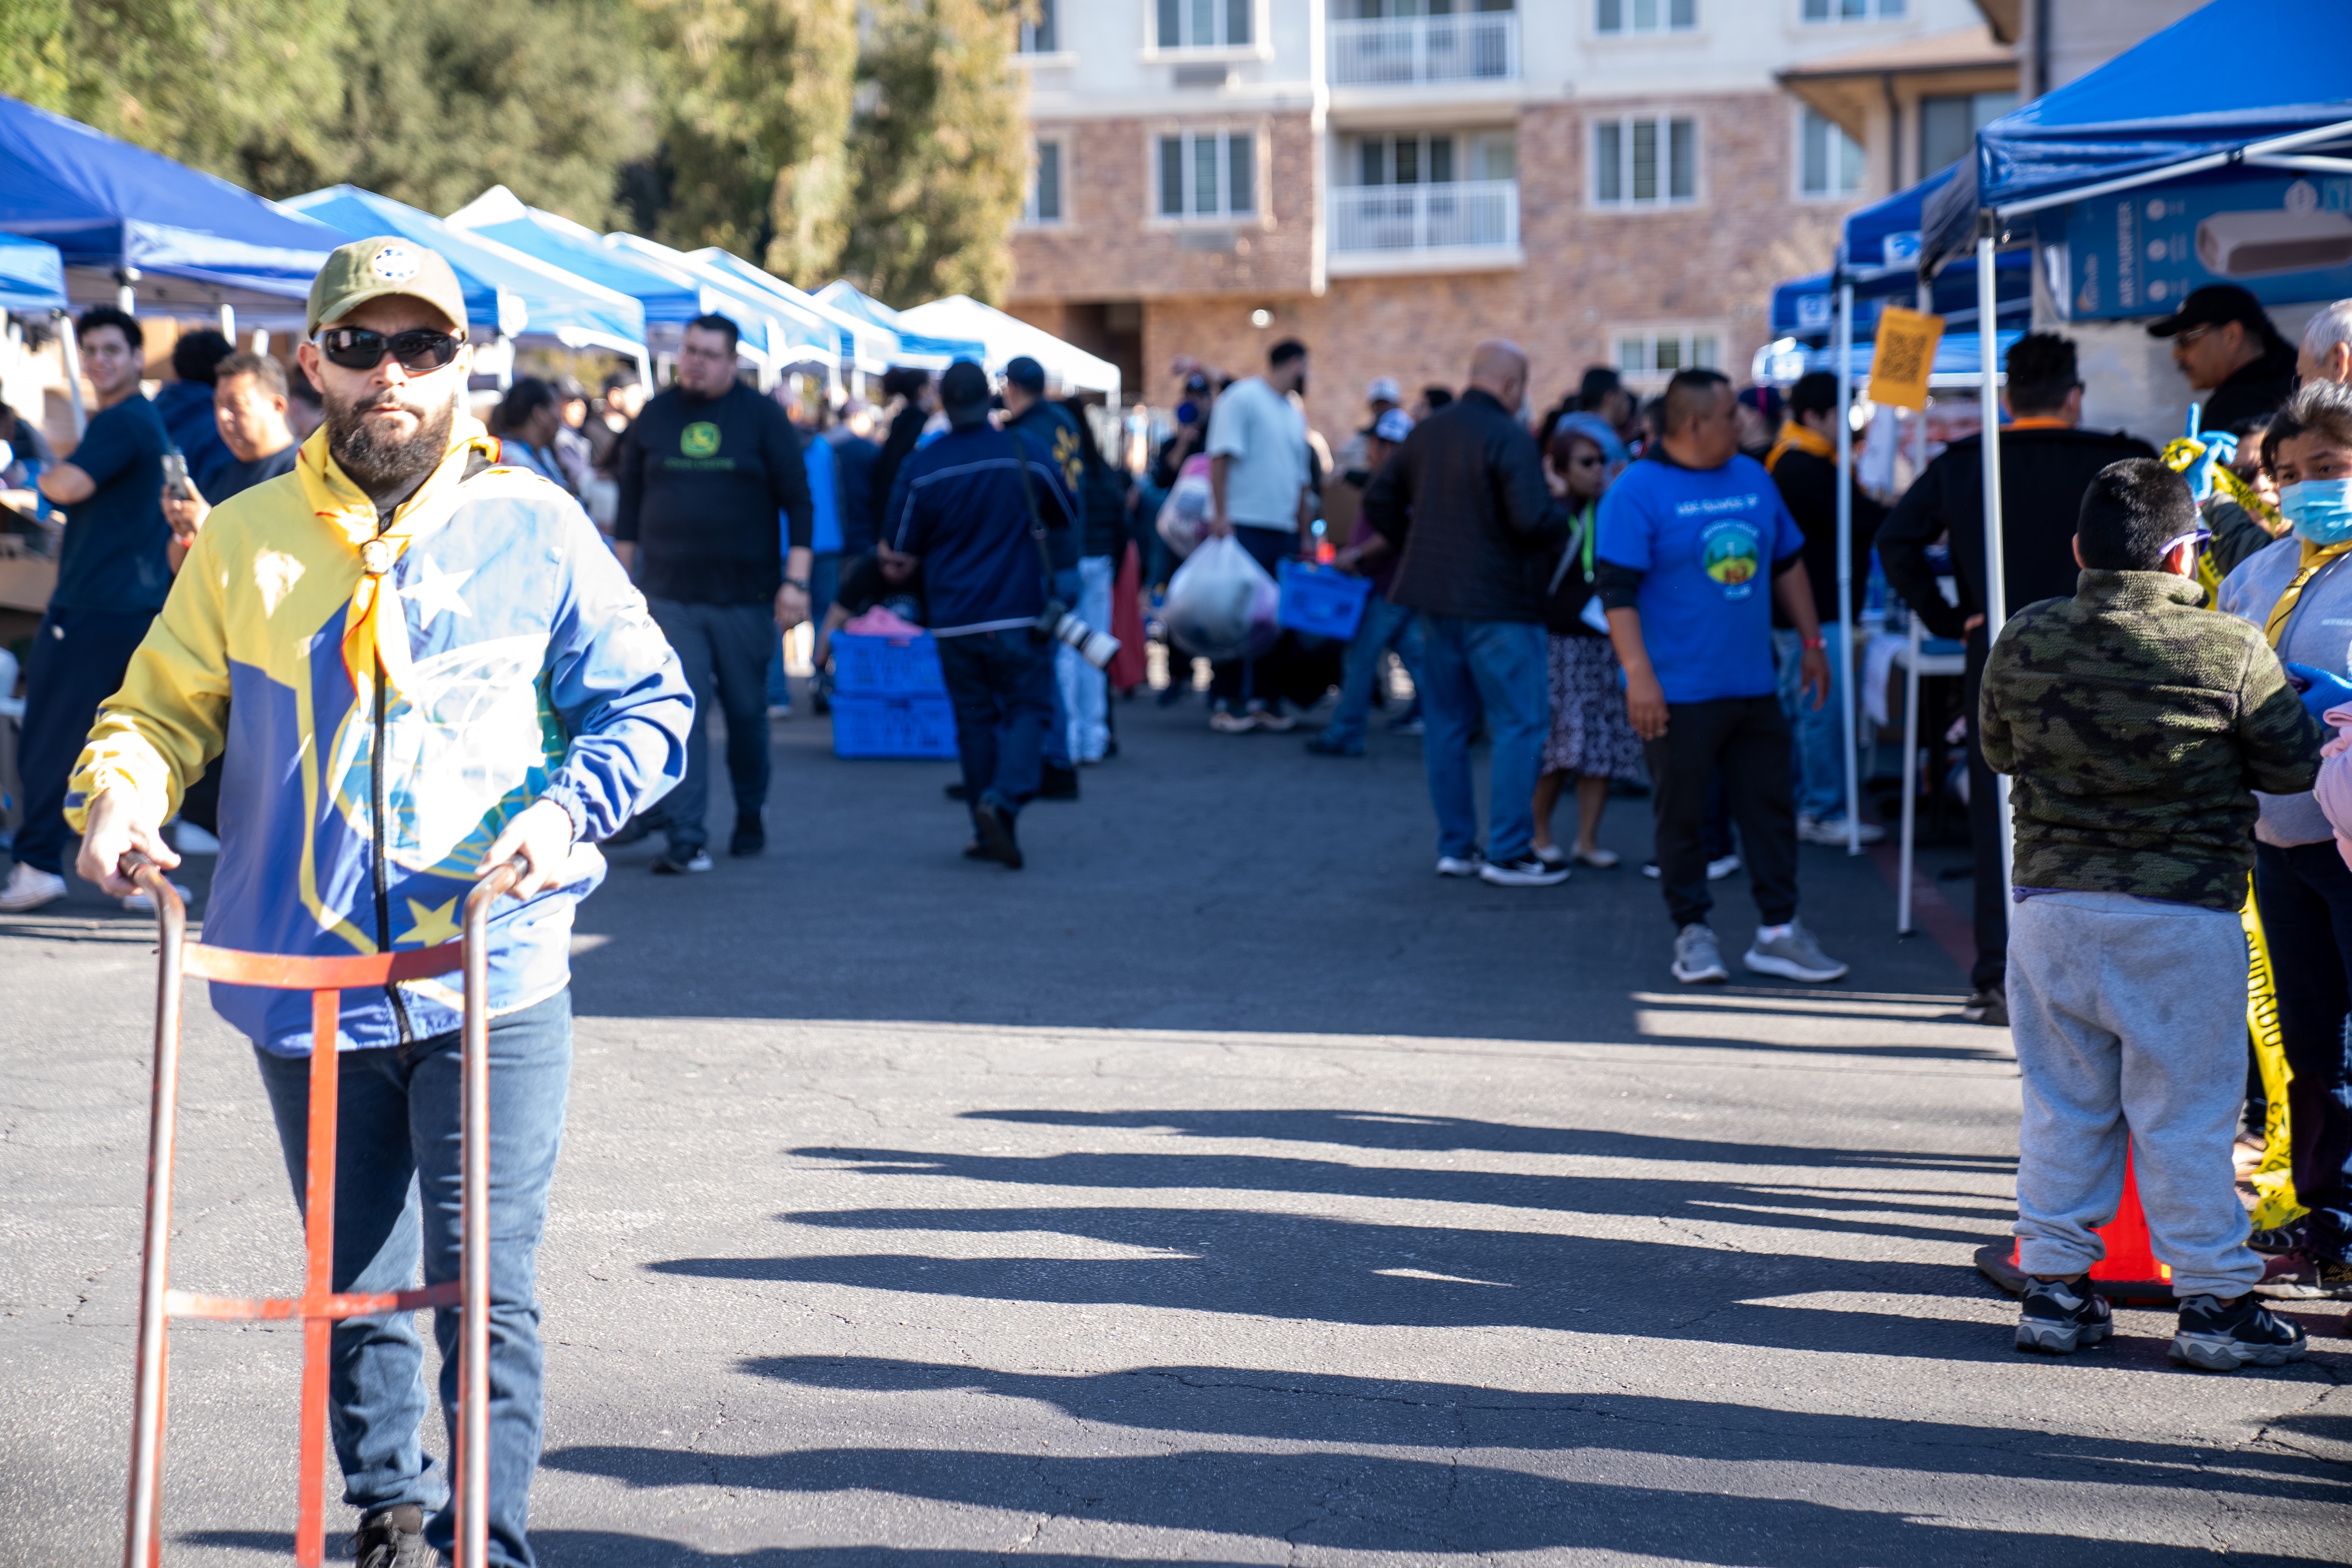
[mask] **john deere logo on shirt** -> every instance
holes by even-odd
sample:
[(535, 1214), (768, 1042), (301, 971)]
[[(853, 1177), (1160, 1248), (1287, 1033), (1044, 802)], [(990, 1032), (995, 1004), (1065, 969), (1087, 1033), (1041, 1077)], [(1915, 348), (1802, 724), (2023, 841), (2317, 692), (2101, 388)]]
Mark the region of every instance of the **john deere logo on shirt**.
[(697, 422), (686, 426), (680, 437), (680, 450), (684, 456), (698, 458), (709, 458), (719, 451), (721, 439), (719, 427), (709, 422)]

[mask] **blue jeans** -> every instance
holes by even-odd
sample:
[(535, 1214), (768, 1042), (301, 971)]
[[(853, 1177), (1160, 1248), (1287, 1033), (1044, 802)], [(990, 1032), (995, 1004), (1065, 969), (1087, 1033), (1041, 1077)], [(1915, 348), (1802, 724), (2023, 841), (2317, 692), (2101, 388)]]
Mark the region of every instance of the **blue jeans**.
[(1423, 683), (1423, 637), (1414, 612), (1375, 594), (1367, 600), (1359, 630), (1346, 654), (1338, 708), (1320, 739), (1328, 744), (1360, 752), (1365, 738), (1369, 710), (1385, 653), (1393, 646), (1414, 683), (1417, 701)]
[(1795, 628), (1773, 628), (1772, 637), (1777, 668), (1779, 702), (1791, 728), (1796, 808), (1800, 816), (1825, 821), (1844, 821), (1848, 799), (1842, 712), (1843, 671), (1839, 651), (1843, 627), (1835, 622), (1823, 622), (1821, 632), (1827, 644), (1832, 685), (1827, 699), (1817, 710), (1802, 689), (1801, 638)]
[[(534, 1268), (562, 1135), (572, 1051), (569, 991), (489, 1023), (490, 1241), (488, 1529), (490, 1562), (509, 1568), (531, 1568), (534, 1560), (527, 1535), (530, 1489), (541, 1450), (543, 1370)], [(333, 1289), (370, 1293), (412, 1288), (421, 1261), (426, 1285), (457, 1280), (460, 1264), (460, 1037), (453, 1032), (399, 1047), (341, 1052), (339, 1067)], [(420, 1426), (430, 1407), (413, 1313), (398, 1312), (341, 1322), (332, 1330), (329, 1400), (331, 1437), (346, 1480), (344, 1502), (362, 1511), (415, 1503), (429, 1514), (428, 1540), (446, 1553), (455, 1532), (449, 1481), (421, 1445)], [(310, 1060), (255, 1050), (299, 1208), (306, 1192)], [(442, 1359), (439, 1392), (454, 1451), (461, 1312), (436, 1308), (433, 1330)]]
[(13, 841), (14, 860), (58, 875), (79, 842), (63, 817), (69, 779), (101, 703), (121, 686), (129, 662), (155, 618), (155, 611), (110, 612), (51, 608), (39, 625), (26, 659), (26, 703), (21, 722), (18, 769), (24, 790), (25, 815)]
[(1483, 708), (1492, 743), (1487, 855), (1494, 861), (1514, 860), (1532, 853), (1532, 799), (1549, 726), (1548, 644), (1541, 624), (1475, 620), (1423, 614), (1418, 616), (1423, 642), (1424, 751), (1429, 784), (1438, 820), (1440, 854), (1461, 858), (1475, 852), (1479, 836), (1468, 747)]
[(1037, 644), (1025, 628), (961, 635), (937, 638), (943, 676), (955, 712), (959, 754), (969, 799), (975, 807), (985, 797), (1014, 815), (1036, 794), (1040, 782), (1047, 732), (1054, 717), (1054, 668), (1048, 645)]
[[(1054, 659), (1066, 757), (1077, 762), (1095, 763), (1103, 760), (1108, 746), (1107, 673), (1088, 663), (1076, 649), (1058, 644)], [(1096, 631), (1110, 631), (1115, 567), (1112, 556), (1084, 556), (1072, 578), (1077, 591), (1064, 603)]]
[(770, 605), (713, 605), (648, 597), (648, 609), (678, 656), (696, 704), (687, 748), (688, 768), (682, 782), (656, 809), (673, 858), (683, 859), (705, 847), (710, 781), (709, 717), (715, 704), (726, 716), (728, 765), (738, 816), (755, 816), (762, 810), (770, 779), (770, 738), (766, 709), (767, 670), (779, 647), (774, 617)]

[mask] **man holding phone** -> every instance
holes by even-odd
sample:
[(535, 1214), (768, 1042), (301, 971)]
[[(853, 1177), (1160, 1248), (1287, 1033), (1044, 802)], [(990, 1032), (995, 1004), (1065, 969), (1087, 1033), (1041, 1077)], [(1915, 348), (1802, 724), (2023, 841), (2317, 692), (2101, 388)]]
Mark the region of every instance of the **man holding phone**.
[(26, 814), (13, 840), (14, 867), (0, 897), (0, 912), (29, 911), (66, 897), (63, 854), (73, 839), (64, 816), (69, 775), (101, 701), (121, 686), (131, 658), (163, 605), (172, 582), (171, 535), (162, 510), (166, 456), (173, 448), (161, 416), (141, 391), (144, 333), (131, 315), (104, 305), (83, 311), (76, 322), (82, 364), (99, 407), (68, 459), (41, 473), (40, 492), (67, 513), (58, 581), (26, 662), (26, 704), (18, 755)]

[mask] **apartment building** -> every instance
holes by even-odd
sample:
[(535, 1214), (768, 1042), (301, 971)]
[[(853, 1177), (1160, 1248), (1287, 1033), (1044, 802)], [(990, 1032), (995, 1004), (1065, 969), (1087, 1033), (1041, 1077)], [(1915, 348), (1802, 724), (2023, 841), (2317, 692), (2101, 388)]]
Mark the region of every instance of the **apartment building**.
[(1828, 262), (1842, 213), (1916, 177), (1906, 163), (1865, 154), (1866, 116), (1847, 123), (1784, 89), (1780, 77), (1814, 60), (1941, 39), (2000, 54), (1971, 0), (1052, 0), (1022, 35), (1036, 158), (1008, 309), (1122, 365), (1137, 395), (1168, 403), (1170, 360), (1187, 353), (1236, 372), (1257, 369), (1267, 344), (1296, 334), (1316, 350), (1309, 406), (1318, 428), (1337, 435), (1359, 417), (1360, 390), (1373, 375), (1458, 386), (1471, 344), (1487, 335), (1516, 337), (1535, 358), (1537, 398), (1550, 401), (1590, 363), (1610, 363), (1646, 388), (1691, 363), (1738, 371), (1766, 337), (1772, 285)]

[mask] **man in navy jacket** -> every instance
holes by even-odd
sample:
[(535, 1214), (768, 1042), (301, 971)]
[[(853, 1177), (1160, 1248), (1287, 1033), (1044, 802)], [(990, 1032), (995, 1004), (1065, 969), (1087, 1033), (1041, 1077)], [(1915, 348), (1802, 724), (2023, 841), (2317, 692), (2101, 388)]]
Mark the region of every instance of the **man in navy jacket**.
[(901, 554), (920, 558), (933, 634), (956, 717), (959, 748), (975, 831), (966, 855), (1019, 868), (1024, 863), (1013, 828), (1019, 809), (1038, 792), (1046, 732), (1054, 719), (1054, 643), (1032, 630), (1046, 602), (1051, 551), (1042, 532), (1072, 529), (1077, 509), (1053, 457), (1024, 433), (997, 430), (989, 421), (990, 381), (978, 364), (959, 361), (940, 377), (940, 395), (952, 428), (908, 456), (897, 473), (884, 519), (883, 536)]

